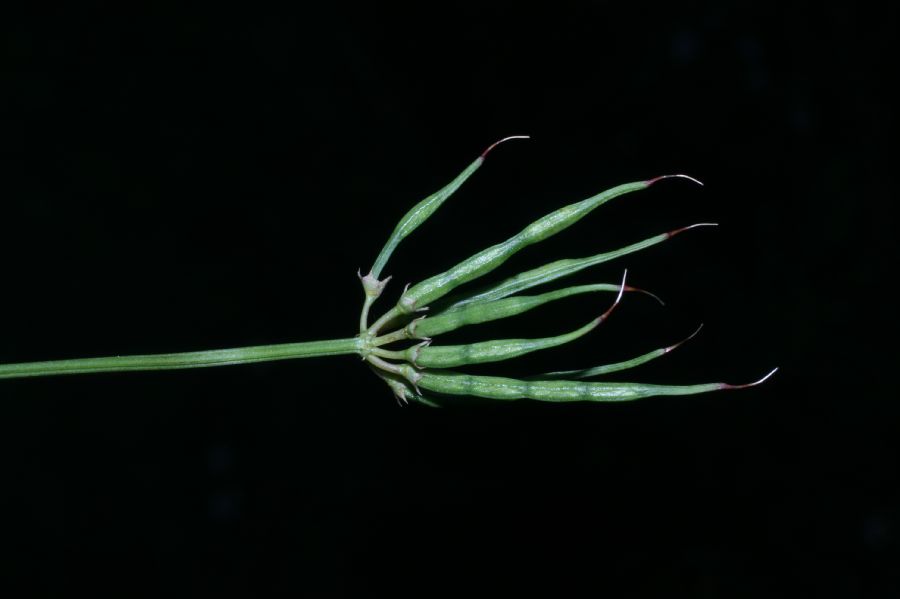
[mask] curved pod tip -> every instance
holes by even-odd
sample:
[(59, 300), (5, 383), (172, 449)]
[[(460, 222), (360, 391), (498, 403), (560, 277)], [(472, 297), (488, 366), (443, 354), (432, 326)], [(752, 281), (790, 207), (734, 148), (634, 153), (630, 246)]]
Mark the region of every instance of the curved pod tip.
[(501, 144), (507, 141), (515, 139), (530, 139), (530, 135), (512, 135), (499, 140), (490, 145), (480, 156), (482, 159), (486, 158), (489, 153), (496, 147)]
[(650, 186), (661, 180), (667, 179), (678, 178), (686, 179), (695, 183), (700, 186), (705, 186), (702, 182), (695, 178), (685, 174), (672, 174), (668, 175), (664, 175), (653, 178), (646, 181), (646, 185)]
[(695, 228), (704, 227), (716, 227), (720, 225), (717, 223), (696, 223), (694, 224), (670, 231), (665, 234), (667, 238), (671, 238), (681, 233)]
[(624, 291), (641, 293), (650, 297), (657, 301), (661, 306), (666, 306), (665, 302), (657, 295), (649, 291), (644, 289), (626, 285)]
[(629, 270), (625, 269), (618, 293), (614, 302), (607, 310), (596, 319), (596, 323), (599, 324), (605, 321), (612, 313), (620, 303), (624, 293), (627, 287), (626, 282), (628, 271)]
[(701, 331), (704, 326), (702, 322), (689, 336), (674, 344), (664, 348), (664, 353), (668, 354), (678, 348), (692, 339)]
[(778, 366), (764, 376), (758, 380), (747, 384), (737, 385), (733, 385), (725, 383), (722, 383), (720, 389), (741, 389), (754, 387), (763, 383), (775, 374), (779, 370)]

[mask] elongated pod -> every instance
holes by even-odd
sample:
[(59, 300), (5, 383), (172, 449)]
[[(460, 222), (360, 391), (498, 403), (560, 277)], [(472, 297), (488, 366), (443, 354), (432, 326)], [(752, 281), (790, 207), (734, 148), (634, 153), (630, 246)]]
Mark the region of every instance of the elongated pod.
[(494, 270), (523, 248), (546, 239), (567, 228), (581, 219), (598, 207), (618, 196), (647, 188), (651, 184), (645, 180), (617, 186), (585, 200), (563, 207), (535, 221), (517, 234), (503, 242), (490, 247), (459, 263), (447, 271), (431, 277), (407, 289), (401, 297), (396, 309), (401, 313), (411, 313), (446, 295), (458, 286), (476, 279)]
[(746, 385), (733, 385), (725, 383), (712, 383), (692, 385), (662, 385), (631, 383), (567, 381), (530, 381), (499, 377), (480, 376), (444, 371), (423, 371), (417, 382), (420, 387), (434, 392), (452, 395), (467, 395), (498, 400), (529, 399), (548, 402), (571, 402), (580, 401), (603, 402), (621, 402), (656, 396), (690, 395), (722, 390), (751, 387), (761, 383), (774, 374), (775, 369), (759, 380)]
[(375, 353), (382, 356), (405, 360), (419, 367), (447, 368), (463, 365), (501, 361), (517, 357), (540, 350), (556, 347), (575, 340), (591, 331), (608, 318), (620, 302), (625, 288), (626, 271), (614, 303), (601, 315), (585, 325), (571, 332), (556, 336), (534, 339), (506, 339), (459, 345), (429, 347), (430, 340), (401, 352), (386, 352), (376, 349)]
[[(596, 292), (617, 292), (622, 288), (618, 284), (591, 284), (570, 287), (533, 296), (518, 296), (487, 302), (462, 306), (457, 309), (450, 309), (429, 317), (412, 321), (406, 328), (409, 338), (427, 338), (455, 330), (467, 326), (519, 315), (550, 302), (580, 294)], [(627, 286), (624, 291), (642, 291)]]
[(501, 143), (513, 139), (527, 139), (529, 136), (509, 136), (494, 143), (489, 147), (461, 173), (443, 188), (427, 197), (418, 203), (401, 218), (388, 240), (376, 259), (369, 274), (377, 280), (391, 255), (402, 240), (410, 234), (426, 220), (480, 167), (491, 150)]
[(449, 298), (445, 300), (452, 309), (471, 304), (501, 299), (539, 285), (547, 284), (561, 278), (572, 275), (580, 271), (650, 247), (667, 240), (684, 231), (702, 226), (716, 226), (712, 223), (700, 223), (657, 235), (618, 249), (583, 258), (558, 260), (542, 266), (515, 275), (479, 291), (467, 295), (463, 295), (457, 299)]
[(689, 337), (672, 345), (651, 351), (631, 359), (609, 364), (583, 369), (550, 372), (533, 377), (529, 377), (529, 380), (554, 379), (584, 379), (630, 369), (641, 365), (663, 356), (673, 351), (698, 334), (703, 325), (699, 326)]

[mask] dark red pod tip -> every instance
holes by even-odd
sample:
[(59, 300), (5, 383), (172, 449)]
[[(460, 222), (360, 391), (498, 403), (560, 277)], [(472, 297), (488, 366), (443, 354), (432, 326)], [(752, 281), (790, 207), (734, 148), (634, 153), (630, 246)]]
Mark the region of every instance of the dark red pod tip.
[(665, 234), (669, 238), (673, 237), (676, 235), (685, 231), (700, 227), (719, 226), (718, 223), (697, 223), (691, 225), (674, 230)]
[(612, 313), (621, 301), (624, 292), (627, 288), (626, 282), (628, 269), (625, 269), (619, 291), (615, 300), (611, 306), (600, 316), (596, 320), (597, 324), (604, 322)]
[(761, 384), (767, 380), (775, 374), (779, 370), (778, 366), (771, 371), (767, 374), (758, 380), (751, 383), (739, 385), (733, 385), (725, 383), (720, 383), (720, 389), (727, 389), (731, 390), (736, 389), (741, 389), (753, 387)]
[(490, 145), (480, 156), (483, 159), (497, 146), (509, 140), (516, 139), (530, 139), (530, 136), (526, 135), (512, 135), (499, 140)]
[(705, 186), (702, 182), (690, 176), (683, 174), (671, 174), (669, 175), (664, 175), (653, 178), (646, 181), (646, 185), (650, 186), (661, 180), (675, 178), (681, 178), (689, 180), (701, 186)]
[(664, 353), (668, 353), (676, 349), (685, 343), (689, 341), (695, 337), (700, 331), (704, 325), (701, 323), (696, 330), (684, 339), (674, 344), (664, 348)]
[(665, 303), (660, 297), (653, 293), (644, 289), (639, 288), (628, 285), (627, 284), (624, 288), (625, 291), (630, 292), (634, 292), (641, 293), (650, 297), (656, 300), (660, 305), (665, 306)]

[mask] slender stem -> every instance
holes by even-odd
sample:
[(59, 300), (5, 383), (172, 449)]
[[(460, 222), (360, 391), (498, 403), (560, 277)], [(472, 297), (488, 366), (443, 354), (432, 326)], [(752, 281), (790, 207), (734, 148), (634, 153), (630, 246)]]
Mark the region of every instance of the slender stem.
[(215, 350), (177, 353), (89, 358), (0, 365), (0, 379), (85, 373), (179, 369), (221, 366), (311, 357), (361, 353), (361, 340), (356, 338), (256, 346)]
[(377, 298), (372, 296), (366, 296), (362, 309), (360, 316), (360, 333), (366, 333), (368, 326), (368, 318), (370, 309), (372, 305)]
[(401, 315), (400, 310), (395, 306), (380, 317), (368, 330), (369, 334), (373, 336), (377, 335), (380, 329), (393, 319)]
[(410, 339), (405, 327), (395, 331), (372, 339), (371, 345), (376, 347), (399, 341)]
[(368, 354), (365, 359), (374, 366), (382, 370), (405, 378), (405, 372), (401, 366), (388, 362), (372, 354)]
[(403, 351), (395, 351), (387, 350), (377, 347), (372, 349), (372, 353), (377, 356), (390, 359), (399, 360), (406, 360), (406, 353)]

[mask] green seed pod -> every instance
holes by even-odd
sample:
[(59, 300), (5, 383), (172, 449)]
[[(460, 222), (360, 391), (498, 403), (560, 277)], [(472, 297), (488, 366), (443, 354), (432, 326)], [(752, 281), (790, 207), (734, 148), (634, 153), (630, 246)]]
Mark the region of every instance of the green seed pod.
[(582, 337), (607, 319), (620, 302), (625, 288), (624, 276), (615, 302), (601, 315), (585, 325), (571, 332), (557, 336), (535, 339), (515, 339), (495, 340), (468, 344), (430, 347), (430, 340), (400, 352), (390, 352), (376, 349), (375, 353), (384, 357), (404, 360), (421, 368), (449, 368), (463, 365), (501, 361), (521, 356), (532, 352), (559, 346)]
[(445, 371), (426, 371), (422, 373), (418, 383), (422, 388), (439, 393), (451, 395), (467, 395), (498, 400), (529, 399), (548, 402), (571, 402), (580, 401), (603, 402), (620, 402), (656, 396), (691, 395), (721, 390), (747, 388), (762, 383), (775, 373), (775, 369), (759, 380), (746, 385), (733, 385), (721, 383), (675, 386), (629, 383), (566, 381), (530, 381), (499, 377), (477, 376)]
[(548, 238), (574, 224), (595, 209), (615, 197), (649, 187), (653, 181), (640, 181), (617, 186), (585, 200), (561, 208), (534, 222), (517, 234), (503, 242), (486, 249), (465, 260), (448, 270), (432, 277), (407, 289), (400, 298), (396, 308), (401, 313), (409, 314), (424, 307), (447, 294), (457, 287), (485, 275), (498, 267), (521, 249)]
[(598, 318), (572, 332), (552, 337), (533, 339), (505, 339), (459, 345), (438, 346), (418, 345), (402, 352), (402, 358), (422, 368), (446, 368), (464, 365), (501, 361), (521, 356), (532, 352), (559, 346), (579, 338), (594, 329), (601, 322)]
[(450, 309), (477, 303), (497, 300), (539, 285), (545, 284), (576, 273), (584, 269), (642, 250), (667, 240), (684, 231), (702, 226), (716, 226), (712, 223), (700, 223), (655, 236), (617, 250), (602, 253), (579, 259), (565, 259), (556, 261), (534, 269), (517, 274), (485, 289), (455, 300), (449, 298)]
[(402, 240), (410, 234), (426, 220), (480, 167), (491, 150), (505, 141), (513, 139), (528, 139), (528, 136), (510, 136), (496, 142), (486, 149), (482, 154), (451, 182), (443, 188), (418, 203), (401, 218), (385, 245), (379, 254), (369, 274), (377, 280), (391, 255)]
[(703, 325), (700, 325), (689, 337), (675, 344), (662, 348), (657, 349), (632, 359), (615, 363), (584, 369), (552, 372), (529, 378), (529, 380), (534, 379), (581, 379), (595, 377), (636, 367), (662, 356), (666, 355), (691, 339), (700, 331)]
[[(519, 296), (494, 301), (477, 303), (449, 309), (427, 318), (415, 319), (406, 328), (408, 338), (428, 338), (452, 331), (462, 327), (519, 315), (549, 302), (580, 294), (594, 292), (618, 292), (622, 287), (612, 284), (591, 284), (571, 287), (534, 296)], [(627, 286), (624, 291), (642, 291)]]

